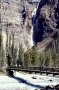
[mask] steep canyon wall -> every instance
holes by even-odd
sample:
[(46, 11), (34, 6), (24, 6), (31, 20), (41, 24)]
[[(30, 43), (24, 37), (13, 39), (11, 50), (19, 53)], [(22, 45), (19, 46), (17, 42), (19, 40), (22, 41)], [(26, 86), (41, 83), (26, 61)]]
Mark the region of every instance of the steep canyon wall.
[(32, 19), (32, 12), (34, 8), (35, 8), (39, 1), (40, 0), (1, 0), (0, 5), (1, 6), (0, 9), (1, 7), (0, 12), (0, 26), (2, 27), (3, 35), (4, 47), (6, 44), (5, 45), (6, 41), (6, 33), (7, 31), (9, 36), (12, 32), (13, 30), (14, 36), (15, 45), (18, 47), (19, 43), (22, 43), (25, 50), (26, 52), (26, 50), (31, 48), (31, 33)]

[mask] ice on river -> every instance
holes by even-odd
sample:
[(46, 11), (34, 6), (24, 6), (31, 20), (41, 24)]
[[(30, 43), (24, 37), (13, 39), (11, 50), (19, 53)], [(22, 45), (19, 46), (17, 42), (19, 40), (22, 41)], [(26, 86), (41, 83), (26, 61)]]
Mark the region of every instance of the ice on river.
[(14, 75), (14, 77), (5, 76), (1, 76), (0, 74), (0, 90), (36, 90), (34, 89), (40, 90), (41, 87), (44, 87), (48, 85), (54, 85), (52, 86), (59, 84), (59, 78), (54, 77), (50, 76), (52, 77), (48, 76), (44, 76), (39, 74), (28, 74), (20, 72), (15, 72)]

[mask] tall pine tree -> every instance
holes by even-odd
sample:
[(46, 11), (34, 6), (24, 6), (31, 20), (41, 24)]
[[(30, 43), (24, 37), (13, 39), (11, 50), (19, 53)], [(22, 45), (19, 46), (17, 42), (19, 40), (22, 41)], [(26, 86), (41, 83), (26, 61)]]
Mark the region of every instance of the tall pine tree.
[(3, 67), (4, 65), (5, 56), (3, 44), (2, 31), (1, 27), (0, 29), (0, 67)]
[(17, 65), (21, 65), (24, 66), (24, 50), (22, 44), (19, 44), (19, 49), (18, 54)]
[(12, 59), (11, 57), (12, 61), (11, 63), (13, 66), (14, 58), (14, 34), (12, 30), (12, 42), (11, 49)]
[(31, 60), (32, 58), (31, 62), (33, 66), (38, 66), (39, 64), (39, 54), (37, 50), (36, 46), (34, 46), (32, 47), (31, 56)]
[(26, 51), (28, 52), (25, 52), (24, 56), (24, 60), (25, 66), (31, 66), (31, 56), (30, 51)]
[(17, 47), (15, 45), (14, 49), (13, 60), (13, 65), (16, 65), (17, 63)]

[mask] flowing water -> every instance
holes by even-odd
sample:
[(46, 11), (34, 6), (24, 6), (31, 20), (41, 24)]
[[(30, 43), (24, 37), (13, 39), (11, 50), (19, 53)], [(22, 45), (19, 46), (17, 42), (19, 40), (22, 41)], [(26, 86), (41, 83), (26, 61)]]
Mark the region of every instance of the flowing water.
[(35, 21), (36, 13), (38, 6), (38, 4), (36, 8), (34, 8), (34, 10), (32, 12), (32, 22), (31, 33), (31, 46), (35, 45), (34, 44), (33, 37), (33, 28)]
[[(50, 85), (56, 86), (55, 85), (59, 84), (59, 75), (56, 75), (54, 78), (52, 74), (51, 74), (47, 76), (43, 74), (41, 76), (38, 72), (38, 74), (29, 74), (23, 73), (19, 72), (21, 73), (17, 72), (14, 74), (14, 77), (4, 76), (0, 76), (0, 90), (36, 90), (34, 89), (41, 90), (39, 89), (47, 86)], [(35, 77), (35, 79), (32, 78)]]

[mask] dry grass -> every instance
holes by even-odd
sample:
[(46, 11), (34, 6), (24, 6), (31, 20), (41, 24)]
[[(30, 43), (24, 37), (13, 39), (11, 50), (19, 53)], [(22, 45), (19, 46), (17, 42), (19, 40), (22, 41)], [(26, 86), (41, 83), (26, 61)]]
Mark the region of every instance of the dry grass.
[(5, 69), (1, 67), (0, 68), (0, 75), (6, 75), (7, 74)]

